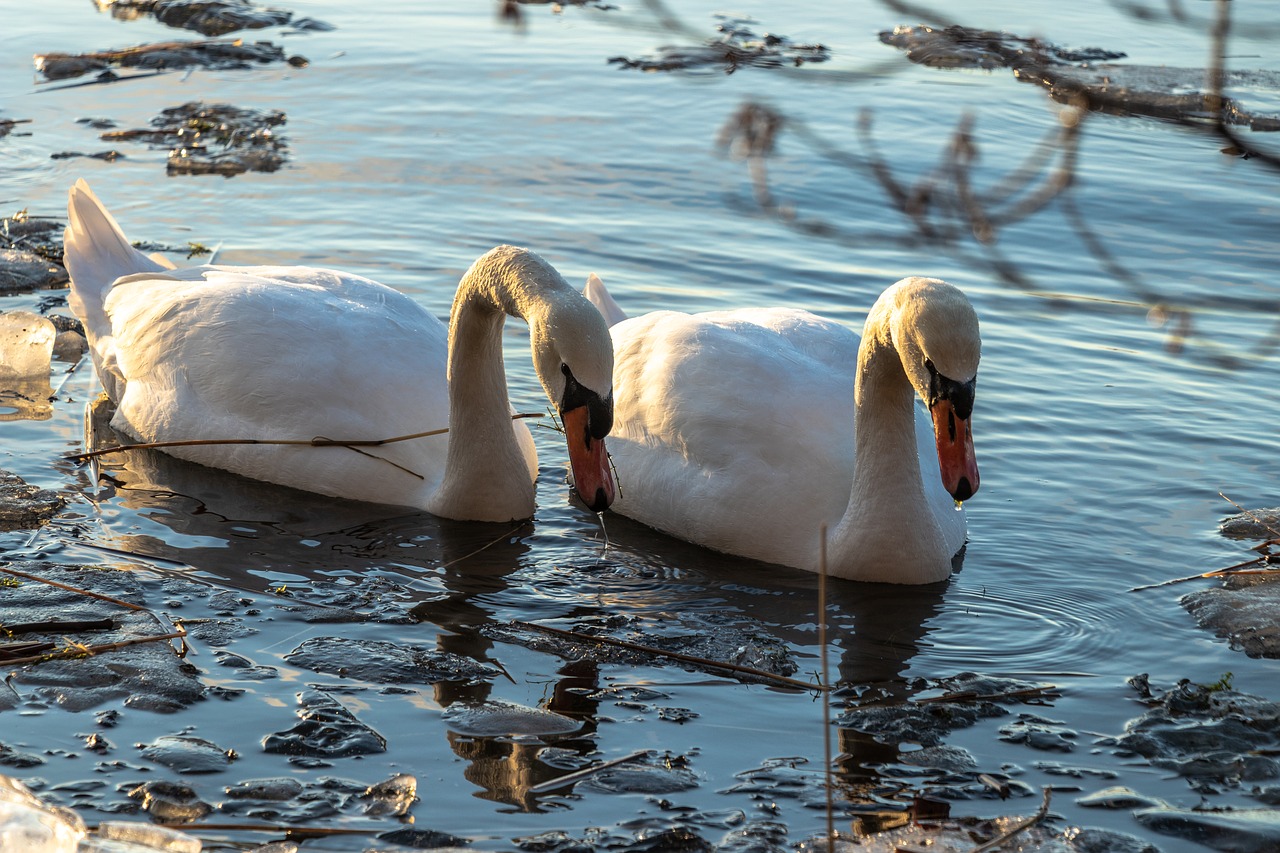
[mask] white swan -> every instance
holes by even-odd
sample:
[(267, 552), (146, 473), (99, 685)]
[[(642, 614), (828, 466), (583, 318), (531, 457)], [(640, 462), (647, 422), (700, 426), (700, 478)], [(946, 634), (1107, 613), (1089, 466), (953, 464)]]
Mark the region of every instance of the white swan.
[[(890, 286), (869, 311), (862, 338), (843, 326), (803, 311), (782, 308), (723, 311), (692, 315), (663, 310), (613, 324), (615, 427), (609, 442), (620, 491), (612, 510), (675, 536), (722, 552), (819, 572), (820, 526), (828, 526), (827, 573), (854, 580), (917, 584), (945, 580), (967, 535), (963, 512), (955, 502), (969, 498), (980, 485), (970, 426), (980, 351), (979, 323), (972, 306), (958, 289), (939, 280), (913, 277)], [(620, 316), (602, 283), (593, 276), (584, 291), (605, 317)], [(928, 404), (933, 422), (914, 403), (917, 393)]]
[(170, 270), (136, 251), (83, 180), (70, 191), (64, 260), (72, 280), (69, 304), (85, 326), (96, 371), (116, 408), (111, 426), (144, 442), (202, 439), (383, 439), (448, 426), (450, 433), (367, 448), (227, 444), (168, 448), (175, 456), (258, 479), (337, 497), (413, 507), (454, 519), (497, 521), (529, 518), (534, 512), (536, 457), (528, 427), (512, 419), (501, 355), (501, 332), (506, 314), (528, 321), (535, 372), (563, 420), (575, 487), (591, 510), (605, 510), (615, 493), (602, 441), (612, 424), (611, 357), (607, 327), (595, 309), (546, 262), (527, 249), (499, 246), (477, 260), (459, 283), (448, 328), (403, 294), (361, 276), (307, 267), (210, 265)]

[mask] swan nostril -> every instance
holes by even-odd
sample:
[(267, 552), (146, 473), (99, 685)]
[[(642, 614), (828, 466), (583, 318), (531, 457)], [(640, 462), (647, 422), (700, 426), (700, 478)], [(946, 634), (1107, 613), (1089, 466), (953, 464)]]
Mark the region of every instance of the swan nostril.
[(608, 509), (610, 505), (610, 501), (604, 488), (599, 486), (589, 508), (594, 512), (598, 513)]
[(956, 487), (952, 492), (953, 498), (958, 501), (965, 501), (972, 497), (975, 492), (970, 483), (968, 477), (962, 477), (959, 481)]

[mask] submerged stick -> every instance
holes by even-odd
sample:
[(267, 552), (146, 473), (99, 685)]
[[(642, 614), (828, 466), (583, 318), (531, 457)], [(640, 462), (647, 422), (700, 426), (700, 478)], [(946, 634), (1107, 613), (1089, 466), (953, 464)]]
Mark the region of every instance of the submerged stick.
[(823, 685), (817, 685), (751, 667), (714, 660), (602, 636), (594, 636), (538, 624), (514, 620), (514, 625), (565, 637), (580, 642), (605, 644), (699, 665), (742, 673), (807, 691), (816, 690), (824, 691), (828, 688)]
[(132, 638), (116, 642), (91, 646), (72, 645), (61, 651), (33, 655), (5, 660), (5, 666), (32, 663), (40, 663), (51, 660), (75, 657), (90, 657), (101, 653), (144, 643), (176, 639), (182, 639), (184, 650), (179, 655), (185, 654), (186, 631), (178, 625), (178, 630), (167, 634)]
[(643, 749), (625, 756), (603, 762), (527, 788), (527, 793), (536, 794), (575, 784), (582, 780), (609, 768), (636, 760), (652, 753), (652, 749)]

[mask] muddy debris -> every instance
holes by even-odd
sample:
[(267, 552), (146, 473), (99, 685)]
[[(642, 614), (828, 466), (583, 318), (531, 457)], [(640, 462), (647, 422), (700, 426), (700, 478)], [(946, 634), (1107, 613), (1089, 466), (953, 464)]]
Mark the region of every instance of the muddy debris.
[(1185, 595), (1180, 601), (1202, 627), (1229, 641), (1232, 648), (1243, 652), (1250, 657), (1280, 659), (1280, 578), (1236, 576), (1226, 578), (1222, 586)]
[(0, 119), (0, 140), (11, 134), (13, 130), (17, 125), (30, 123), (31, 119)]
[(155, 149), (168, 150), (167, 170), (170, 175), (196, 175), (213, 174), (228, 177), (247, 172), (275, 172), (288, 161), (288, 141), (275, 130), (286, 122), (285, 113), (277, 111), (260, 111), (221, 104), (191, 103), (166, 109), (152, 119), (150, 128), (105, 131), (100, 139), (110, 142), (141, 142)]
[[(1141, 116), (1187, 122), (1200, 122), (1208, 115), (1204, 69), (1117, 64), (1126, 54), (1098, 48), (1067, 49), (1039, 39), (959, 26), (936, 28), (921, 26), (901, 26), (880, 33), (880, 42), (903, 51), (912, 62), (941, 69), (1011, 69), (1017, 79), (1044, 87), (1054, 100), (1067, 104), (1084, 104), (1088, 109), (1123, 116)], [(1250, 71), (1228, 70), (1223, 83), (1227, 90), (1255, 90), (1271, 98), (1280, 88), (1280, 73), (1262, 70)], [(1259, 131), (1280, 131), (1280, 114), (1256, 114), (1231, 97), (1226, 97), (1221, 113), (1225, 122)]]
[(108, 0), (104, 3), (99, 0), (100, 6), (108, 5), (113, 18), (126, 21), (150, 17), (172, 28), (191, 30), (207, 37), (223, 36), (237, 31), (275, 27), (288, 27), (295, 32), (314, 31), (332, 31), (334, 27), (324, 22), (309, 18), (295, 18), (291, 11), (259, 6), (245, 0)]
[(621, 56), (610, 58), (607, 62), (622, 68), (653, 72), (721, 72), (729, 74), (746, 67), (765, 68), (792, 67), (828, 61), (830, 50), (822, 44), (795, 43), (785, 36), (769, 33), (758, 35), (751, 27), (757, 23), (749, 19), (716, 15), (720, 22), (716, 27), (718, 35), (694, 46), (671, 45), (660, 47), (657, 56), (632, 58)]
[(195, 68), (209, 70), (244, 70), (275, 63), (285, 63), (295, 67), (304, 67), (310, 63), (302, 56), (286, 56), (285, 51), (267, 40), (249, 44), (236, 40), (178, 41), (155, 43), (115, 50), (81, 54), (51, 52), (34, 56), (35, 70), (49, 82), (69, 80), (93, 74), (95, 82), (106, 83), (121, 79), (116, 69), (131, 69), (143, 72), (157, 73)]
[(1142, 825), (1156, 832), (1202, 845), (1211, 849), (1236, 853), (1272, 853), (1280, 848), (1280, 812), (1275, 809), (1248, 809), (1216, 811), (1163, 808), (1138, 810), (1134, 816)]

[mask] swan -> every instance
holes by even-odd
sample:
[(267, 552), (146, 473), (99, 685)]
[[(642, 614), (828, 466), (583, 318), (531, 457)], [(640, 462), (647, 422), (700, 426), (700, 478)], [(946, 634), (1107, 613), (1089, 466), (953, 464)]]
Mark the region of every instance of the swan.
[(355, 274), (311, 267), (210, 265), (171, 269), (133, 249), (111, 215), (82, 179), (69, 191), (69, 223), (64, 236), (65, 264), (72, 281), (68, 302), (85, 328), (95, 372), (115, 408), (110, 425), (143, 443), (198, 439), (384, 439), (447, 426), (449, 433), (366, 448), (232, 444), (166, 448), (174, 456), (261, 480), (346, 499), (412, 507), (451, 519), (489, 521), (524, 519), (534, 515), (537, 462), (531, 434), (522, 421), (512, 421), (501, 351), (502, 328), (507, 314), (528, 322), (535, 373), (563, 422), (575, 489), (590, 509), (603, 512), (616, 493), (603, 442), (612, 425), (612, 357), (607, 326), (596, 310), (545, 261), (527, 249), (501, 245), (477, 259), (458, 284), (448, 329), (408, 296)]
[[(605, 317), (613, 319), (615, 426), (609, 442), (620, 494), (611, 509), (672, 536), (729, 554), (816, 572), (822, 569), (820, 530), (827, 526), (826, 573), (859, 581), (923, 584), (946, 579), (966, 538), (965, 516), (958, 503), (975, 494), (980, 483), (970, 424), (980, 352), (979, 322), (972, 305), (958, 288), (937, 279), (910, 277), (889, 286), (870, 309), (861, 338), (839, 323), (791, 308), (751, 308), (695, 314), (661, 311), (627, 319), (594, 274), (583, 291)], [(916, 395), (925, 401), (931, 417), (914, 404)]]

